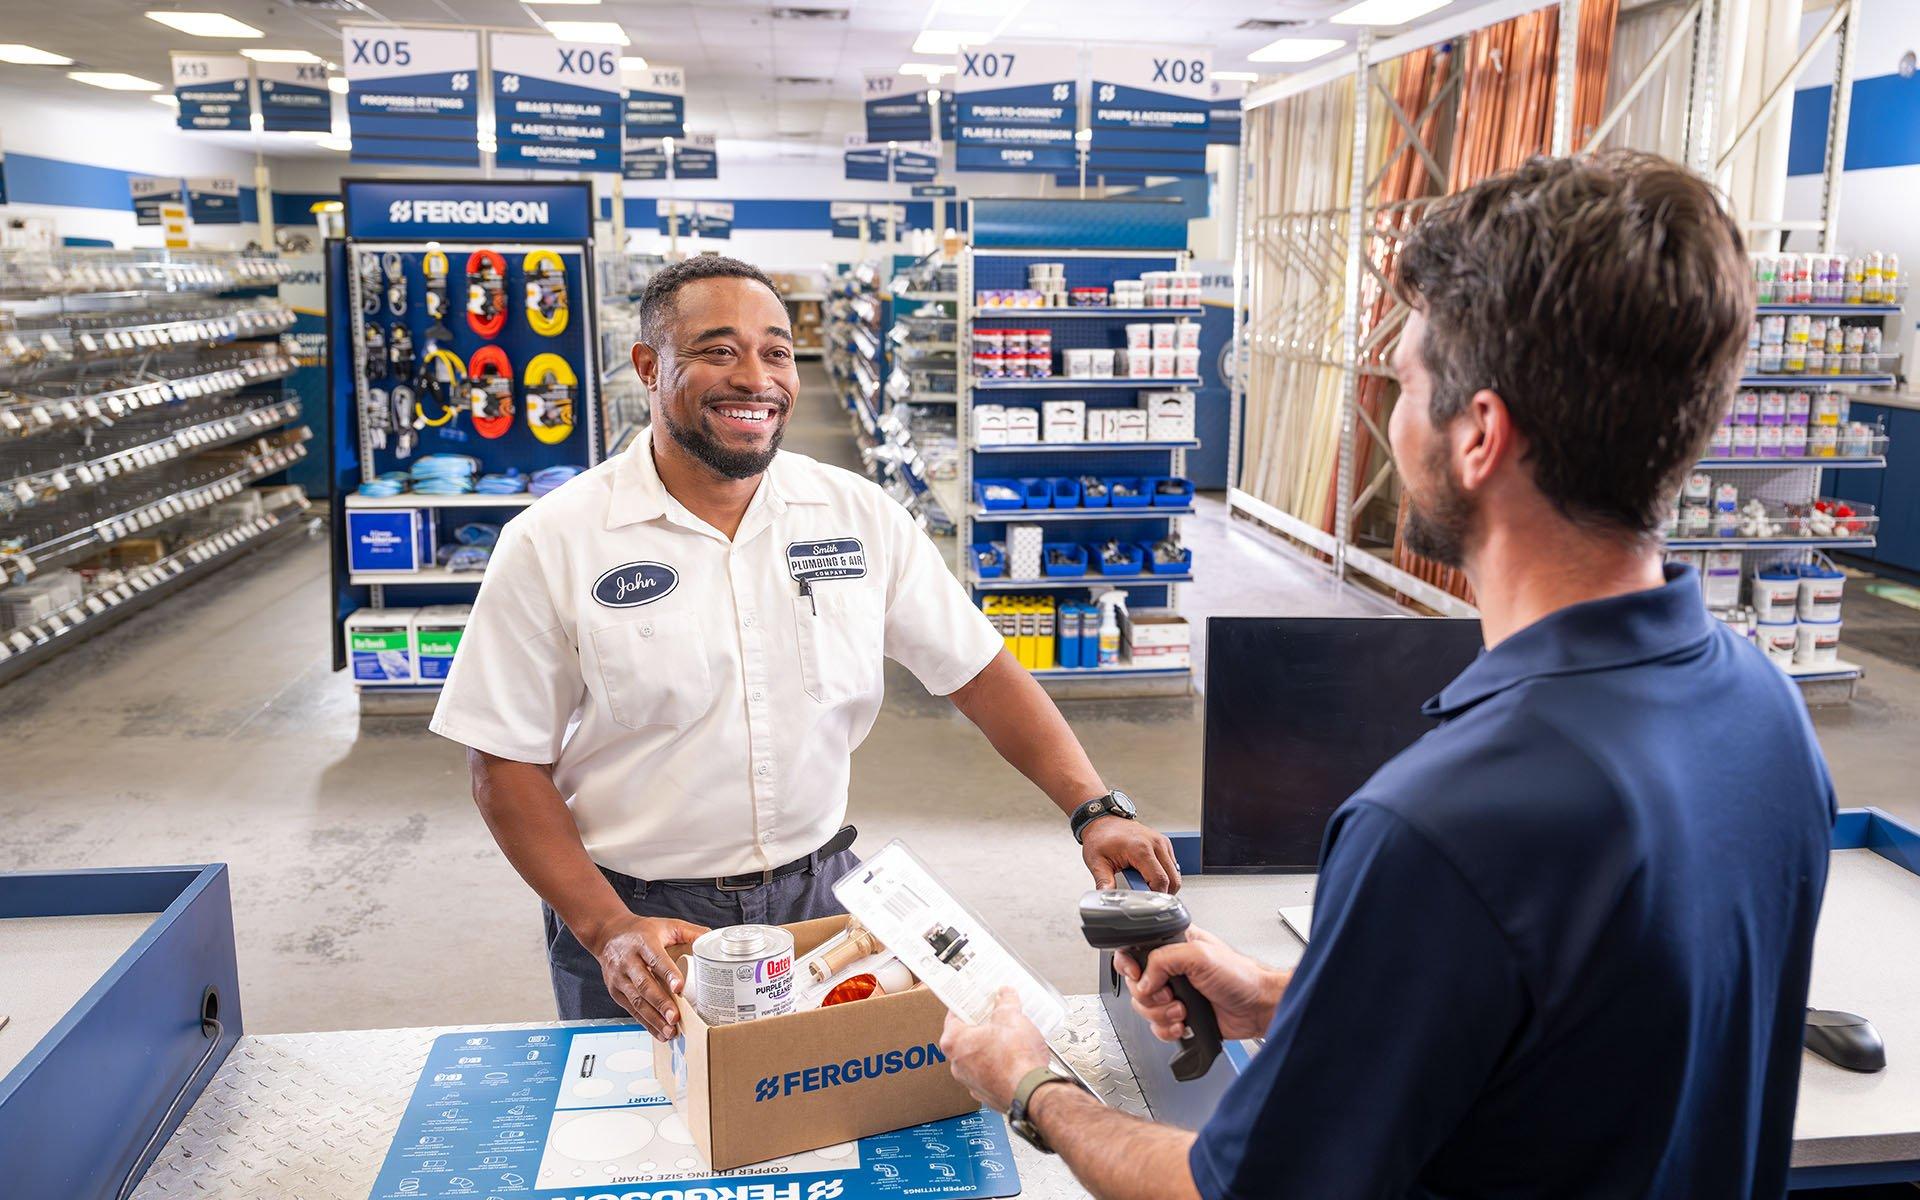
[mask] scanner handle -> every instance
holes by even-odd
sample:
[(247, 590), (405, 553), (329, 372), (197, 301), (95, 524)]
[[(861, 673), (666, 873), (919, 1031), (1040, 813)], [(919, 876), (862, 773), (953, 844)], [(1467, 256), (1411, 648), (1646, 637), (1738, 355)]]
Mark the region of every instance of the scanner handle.
[[(1189, 1082), (1205, 1076), (1222, 1050), (1222, 1037), (1212, 1004), (1185, 976), (1176, 974), (1169, 977), (1168, 986), (1186, 1010), (1186, 1028), (1170, 1066), (1175, 1080)], [(1150, 948), (1142, 957), (1142, 963), (1152, 953)]]

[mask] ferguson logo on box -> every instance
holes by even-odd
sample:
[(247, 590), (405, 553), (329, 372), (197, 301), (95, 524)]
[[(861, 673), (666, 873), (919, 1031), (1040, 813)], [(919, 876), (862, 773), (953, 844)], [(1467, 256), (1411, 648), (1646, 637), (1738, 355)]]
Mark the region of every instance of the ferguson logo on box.
[(542, 225), (548, 222), (548, 203), (543, 201), (469, 200), (402, 200), (390, 201), (387, 217), (391, 223), (444, 224)]

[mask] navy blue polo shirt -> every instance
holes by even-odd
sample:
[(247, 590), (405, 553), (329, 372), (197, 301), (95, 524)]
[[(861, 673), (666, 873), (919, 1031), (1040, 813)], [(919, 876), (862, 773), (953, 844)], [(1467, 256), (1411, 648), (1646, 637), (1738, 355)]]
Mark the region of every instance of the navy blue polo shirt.
[(1265, 1044), (1196, 1139), (1189, 1163), (1203, 1197), (1753, 1197), (1785, 1193), (1813, 936), (1827, 869), (1835, 798), (1800, 695), (1773, 664), (1705, 611), (1694, 571), (1670, 567), (1664, 587), (1561, 609), (1486, 651), (1425, 708), (1443, 723), (1386, 765), (1333, 815), (1323, 844), (1311, 942), (1279, 1006)]

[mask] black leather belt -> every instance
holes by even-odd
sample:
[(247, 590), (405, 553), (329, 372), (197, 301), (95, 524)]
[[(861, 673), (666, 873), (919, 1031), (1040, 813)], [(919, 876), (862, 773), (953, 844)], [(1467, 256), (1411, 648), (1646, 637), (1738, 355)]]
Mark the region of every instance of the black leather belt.
[(812, 872), (823, 862), (850, 848), (857, 836), (857, 829), (849, 824), (841, 828), (835, 836), (813, 853), (776, 867), (757, 872), (748, 872), (728, 876), (656, 881), (675, 885), (693, 887), (710, 886), (721, 892), (737, 892), (748, 891), (784, 877), (804, 871)]

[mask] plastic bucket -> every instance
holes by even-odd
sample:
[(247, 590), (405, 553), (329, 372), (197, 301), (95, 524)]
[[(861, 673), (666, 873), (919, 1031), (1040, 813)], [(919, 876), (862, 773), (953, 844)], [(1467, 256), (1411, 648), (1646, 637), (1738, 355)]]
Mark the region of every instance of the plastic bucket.
[(1757, 573), (1751, 585), (1751, 600), (1758, 622), (1765, 625), (1793, 625), (1801, 615), (1798, 606), (1801, 593), (1801, 579), (1797, 571), (1770, 570)]
[(1818, 666), (1831, 665), (1836, 662), (1842, 621), (1801, 621), (1796, 626), (1796, 643), (1793, 658), (1794, 664)]
[(1840, 621), (1845, 579), (1843, 572), (1829, 567), (1811, 566), (1803, 569), (1798, 580), (1797, 597), (1797, 616), (1804, 621), (1820, 623)]
[(1756, 626), (1757, 641), (1769, 658), (1777, 664), (1784, 665), (1792, 663), (1796, 652), (1798, 636), (1798, 623), (1781, 624), (1760, 623)]

